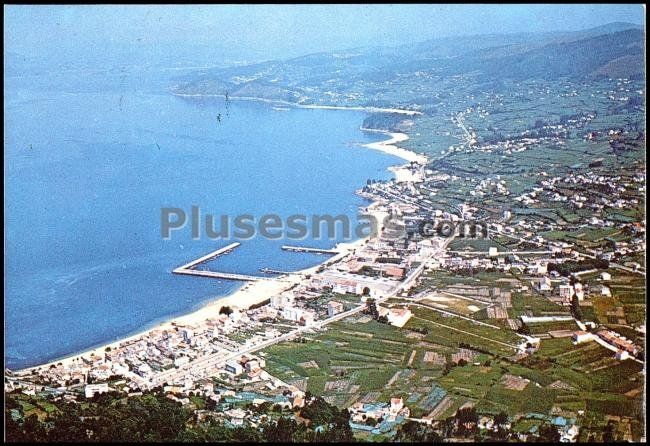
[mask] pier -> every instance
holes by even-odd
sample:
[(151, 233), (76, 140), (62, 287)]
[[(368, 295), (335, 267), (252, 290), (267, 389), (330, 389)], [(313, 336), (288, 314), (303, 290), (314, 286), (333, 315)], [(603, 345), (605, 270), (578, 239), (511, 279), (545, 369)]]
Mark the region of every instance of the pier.
[(227, 246), (219, 249), (197, 259), (177, 268), (172, 272), (176, 272), (175, 273), (179, 270), (186, 270), (190, 269), (199, 264), (216, 257), (229, 252), (240, 246), (240, 242), (235, 242)]
[(243, 274), (220, 272), (215, 271), (199, 270), (193, 268), (207, 261), (219, 256), (230, 252), (237, 248), (240, 244), (239, 242), (235, 242), (227, 246), (221, 248), (177, 268), (173, 270), (174, 274), (188, 275), (206, 277), (220, 279), (244, 281), (273, 280), (275, 278), (255, 276)]
[(220, 279), (246, 281), (273, 280), (275, 279), (271, 277), (256, 276), (241, 274), (210, 271), (201, 270), (185, 269), (178, 268), (173, 271), (176, 274), (199, 276)]
[(320, 254), (329, 254), (333, 255), (339, 253), (339, 251), (331, 249), (326, 249), (316, 248), (297, 246), (283, 245), (281, 248), (284, 250), (295, 252), (317, 253)]

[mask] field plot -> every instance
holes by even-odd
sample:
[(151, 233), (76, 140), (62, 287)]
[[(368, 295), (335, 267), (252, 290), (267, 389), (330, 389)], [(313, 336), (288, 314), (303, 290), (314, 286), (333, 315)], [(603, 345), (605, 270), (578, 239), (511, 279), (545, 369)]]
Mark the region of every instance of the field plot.
[(474, 301), (467, 299), (463, 299), (451, 297), (444, 295), (438, 295), (432, 294), (419, 301), (420, 304), (436, 308), (465, 316), (470, 316), (489, 306), (486, 304), (478, 301)]
[(457, 347), (464, 344), (481, 351), (504, 355), (513, 355), (516, 345), (520, 342), (520, 338), (510, 330), (493, 328), (479, 325), (472, 322), (454, 317), (446, 317), (430, 309), (414, 306), (412, 310), (415, 316), (407, 323), (406, 328), (415, 328), (428, 331), (425, 340), (450, 347)]
[(543, 296), (527, 293), (512, 293), (512, 307), (509, 311), (510, 317), (515, 318), (530, 311), (535, 316), (543, 316), (551, 314), (559, 314), (568, 315), (570, 314), (568, 308), (559, 305), (549, 300)]
[(370, 397), (376, 394), (383, 398), (400, 394), (407, 397), (414, 385), (427, 377), (416, 372), (419, 367), (426, 369), (434, 368), (433, 364), (426, 364), (421, 361), (427, 350), (432, 350), (426, 345), (419, 345), (421, 341), (416, 337), (407, 337), (408, 331), (372, 321), (366, 323), (340, 321), (330, 325), (328, 330), (315, 335), (304, 343), (286, 343), (275, 345), (266, 349), (267, 367), (270, 373), (286, 380), (307, 379), (307, 390), (316, 394), (338, 395), (344, 400)]

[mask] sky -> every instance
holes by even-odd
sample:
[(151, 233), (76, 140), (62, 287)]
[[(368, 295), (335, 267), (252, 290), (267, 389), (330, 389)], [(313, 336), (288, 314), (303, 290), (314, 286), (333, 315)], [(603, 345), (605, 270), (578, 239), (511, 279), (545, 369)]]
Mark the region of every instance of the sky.
[(446, 36), (495, 33), (536, 32), (559, 30), (579, 30), (614, 22), (645, 24), (645, 10), (642, 4), (614, 5), (422, 5), (380, 5), (158, 5), (94, 5), (87, 6), (41, 5), (4, 5), (4, 30), (5, 50), (25, 55), (37, 55), (68, 59), (111, 54), (112, 48), (128, 48), (131, 54), (148, 54), (153, 50), (167, 55), (195, 53), (207, 48), (215, 52), (209, 56), (233, 60), (262, 60), (293, 57), (314, 52), (339, 50), (372, 45), (396, 45)]

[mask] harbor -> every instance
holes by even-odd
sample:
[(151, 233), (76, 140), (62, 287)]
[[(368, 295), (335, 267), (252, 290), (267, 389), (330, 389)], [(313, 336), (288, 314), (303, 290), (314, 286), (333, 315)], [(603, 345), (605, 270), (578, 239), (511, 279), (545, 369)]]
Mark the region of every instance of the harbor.
[(220, 279), (244, 281), (271, 280), (274, 278), (248, 275), (244, 274), (220, 272), (214, 271), (198, 270), (194, 268), (201, 264), (220, 256), (231, 252), (241, 245), (239, 242), (234, 242), (192, 261), (173, 270), (174, 274), (198, 276)]

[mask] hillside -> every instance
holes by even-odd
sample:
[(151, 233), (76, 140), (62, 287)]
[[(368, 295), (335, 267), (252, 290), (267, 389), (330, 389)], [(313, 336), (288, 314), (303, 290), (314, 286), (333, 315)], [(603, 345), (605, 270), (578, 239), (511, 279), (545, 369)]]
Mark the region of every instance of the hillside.
[[(231, 97), (256, 97), (302, 104), (318, 104), (339, 105), (426, 104), (441, 83), (458, 76), (471, 76), (478, 83), (533, 79), (553, 80), (564, 77), (578, 79), (614, 75), (618, 77), (635, 78), (643, 77), (645, 34), (637, 25), (615, 23), (583, 31), (535, 34), (527, 33), (445, 38), (392, 48), (363, 48), (345, 52), (312, 54), (287, 60), (265, 62), (251, 65), (197, 72), (175, 79), (172, 89), (173, 93), (195, 95), (224, 94), (226, 90)], [(412, 94), (406, 99), (405, 93)]]

